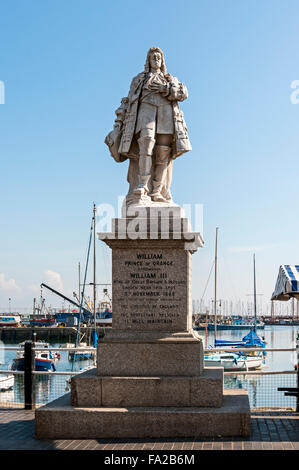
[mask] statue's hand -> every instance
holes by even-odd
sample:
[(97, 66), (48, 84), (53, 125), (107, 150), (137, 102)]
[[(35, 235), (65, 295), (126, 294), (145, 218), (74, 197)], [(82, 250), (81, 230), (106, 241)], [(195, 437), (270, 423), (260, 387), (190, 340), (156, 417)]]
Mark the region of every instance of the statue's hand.
[(158, 93), (166, 93), (168, 90), (168, 86), (163, 84), (153, 83), (149, 86), (150, 90), (155, 92)]

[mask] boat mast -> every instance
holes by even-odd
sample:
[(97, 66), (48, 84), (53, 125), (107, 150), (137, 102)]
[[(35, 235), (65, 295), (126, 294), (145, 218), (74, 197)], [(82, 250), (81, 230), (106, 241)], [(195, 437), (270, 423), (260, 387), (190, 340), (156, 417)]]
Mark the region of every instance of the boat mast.
[(94, 203), (93, 210), (93, 230), (94, 234), (93, 245), (94, 251), (93, 280), (93, 297), (94, 317), (94, 327), (96, 332), (96, 206)]
[(80, 261), (78, 264), (78, 302), (80, 305), (81, 293), (81, 283), (80, 268)]
[(254, 278), (254, 327), (253, 329), (255, 333), (256, 331), (257, 313), (256, 298), (256, 278), (255, 261), (255, 253), (253, 256)]
[[(88, 267), (90, 252), (91, 243), (92, 239), (93, 221), (92, 219), (90, 230), (90, 233), (88, 247), (86, 262), (85, 269), (83, 285), (81, 296), (81, 299), (79, 313), (79, 318), (75, 342), (75, 347), (77, 347), (79, 342), (80, 342), (79, 333), (80, 335), (81, 314), (85, 309), (83, 308), (84, 296), (85, 289), (86, 283), (86, 279)], [(73, 360), (72, 367), (73, 368), (74, 361)], [(71, 303), (75, 303), (72, 300)], [(58, 295), (62, 295), (60, 294), (58, 293)]]
[(215, 277), (214, 296), (214, 331), (215, 341), (216, 343), (217, 329), (217, 260), (218, 240), (218, 226), (216, 229), (215, 254)]

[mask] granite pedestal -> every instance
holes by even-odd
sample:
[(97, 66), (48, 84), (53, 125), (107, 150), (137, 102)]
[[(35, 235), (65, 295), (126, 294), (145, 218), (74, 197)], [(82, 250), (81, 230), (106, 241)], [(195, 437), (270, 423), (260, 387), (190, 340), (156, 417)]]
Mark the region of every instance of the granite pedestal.
[(71, 394), (36, 411), (36, 436), (42, 438), (177, 437), (222, 435), (223, 436), (247, 436), (250, 432), (250, 411), (247, 390), (223, 390), (223, 368), (205, 368), (202, 339), (192, 328), (191, 298), (191, 255), (203, 244), (200, 234), (193, 233), (179, 206), (163, 209), (156, 206), (153, 214), (147, 208), (137, 217), (131, 214), (113, 221), (111, 234), (98, 234), (112, 250), (113, 327), (97, 345), (97, 368), (74, 377), (71, 382)]

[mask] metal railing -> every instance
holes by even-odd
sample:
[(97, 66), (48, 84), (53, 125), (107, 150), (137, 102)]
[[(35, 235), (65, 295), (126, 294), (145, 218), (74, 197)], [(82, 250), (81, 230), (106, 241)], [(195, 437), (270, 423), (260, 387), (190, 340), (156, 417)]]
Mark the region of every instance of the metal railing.
[(266, 354), (272, 352), (286, 352), (293, 353), (297, 351), (297, 370), (277, 371), (254, 370), (224, 371), (224, 388), (242, 388), (248, 390), (249, 400), (251, 410), (293, 410), (299, 412), (299, 401), (298, 396), (285, 396), (279, 389), (287, 388), (289, 389), (298, 387), (299, 382), (298, 359), (298, 348), (256, 348), (240, 347), (236, 348), (232, 347), (220, 347), (216, 348), (204, 349), (205, 354), (213, 352), (250, 353), (261, 353)]
[(238, 388), (248, 390), (249, 401), (251, 410), (297, 410), (297, 402), (296, 397), (287, 397), (277, 389), (281, 387), (292, 387), (296, 386), (297, 378), (297, 371), (264, 371), (250, 371), (228, 372), (224, 372), (224, 388)]
[[(79, 370), (49, 371), (45, 372), (35, 371), (35, 353), (39, 351), (45, 351), (45, 348), (35, 348), (33, 343), (26, 341), (24, 349), (19, 347), (5, 347), (0, 349), (7, 351), (24, 351), (24, 371), (0, 370), (0, 381), (5, 376), (12, 376), (11, 381), (6, 383), (7, 389), (0, 390), (0, 408), (6, 407), (32, 409), (48, 403), (70, 392), (70, 381), (72, 377), (83, 372), (86, 368)], [(298, 409), (298, 398), (291, 396), (286, 397), (278, 388), (285, 388), (296, 387), (299, 373), (295, 370), (270, 371), (258, 370), (249, 371), (224, 371), (224, 388), (240, 388), (248, 390), (250, 406), (252, 410), (294, 410)], [(238, 348), (238, 352), (244, 351), (249, 352), (295, 352), (296, 348), (244, 348), (243, 350)], [(54, 353), (58, 352), (62, 353), (81, 352), (83, 348), (62, 348), (50, 347), (46, 349)], [(204, 349), (205, 353), (216, 351), (236, 352), (236, 348), (219, 348), (215, 349)], [(84, 351), (96, 352), (96, 348), (84, 347)], [(94, 362), (90, 361), (89, 367), (95, 367)]]
[[(22, 371), (8, 369), (4, 370), (0, 370), (0, 408), (3, 407), (32, 409), (50, 402), (70, 391), (70, 381), (73, 376), (81, 373), (93, 364), (95, 367), (94, 360), (89, 361), (89, 365), (82, 370), (48, 371), (35, 371), (35, 356), (37, 352), (46, 351), (66, 353), (67, 357), (70, 353), (82, 353), (82, 351), (95, 354), (96, 348), (86, 346), (82, 348), (69, 347), (65, 348), (47, 347), (34, 347), (34, 343), (30, 341), (26, 341), (23, 348), (13, 346), (13, 347), (8, 346), (0, 349), (0, 352), (4, 352), (19, 351), (24, 352), (24, 366)], [(74, 364), (70, 359), (69, 365)]]

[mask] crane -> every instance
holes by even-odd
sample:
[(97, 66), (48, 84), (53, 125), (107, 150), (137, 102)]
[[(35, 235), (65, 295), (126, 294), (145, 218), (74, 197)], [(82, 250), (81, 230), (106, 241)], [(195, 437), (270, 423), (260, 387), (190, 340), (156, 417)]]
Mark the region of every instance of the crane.
[[(76, 307), (80, 309), (80, 305), (74, 301), (63, 294), (59, 292), (51, 287), (43, 283), (42, 282), (41, 286), (46, 288), (55, 294), (61, 297), (70, 303), (76, 306)], [(90, 316), (91, 314), (91, 312), (82, 306), (82, 310), (84, 314)]]

